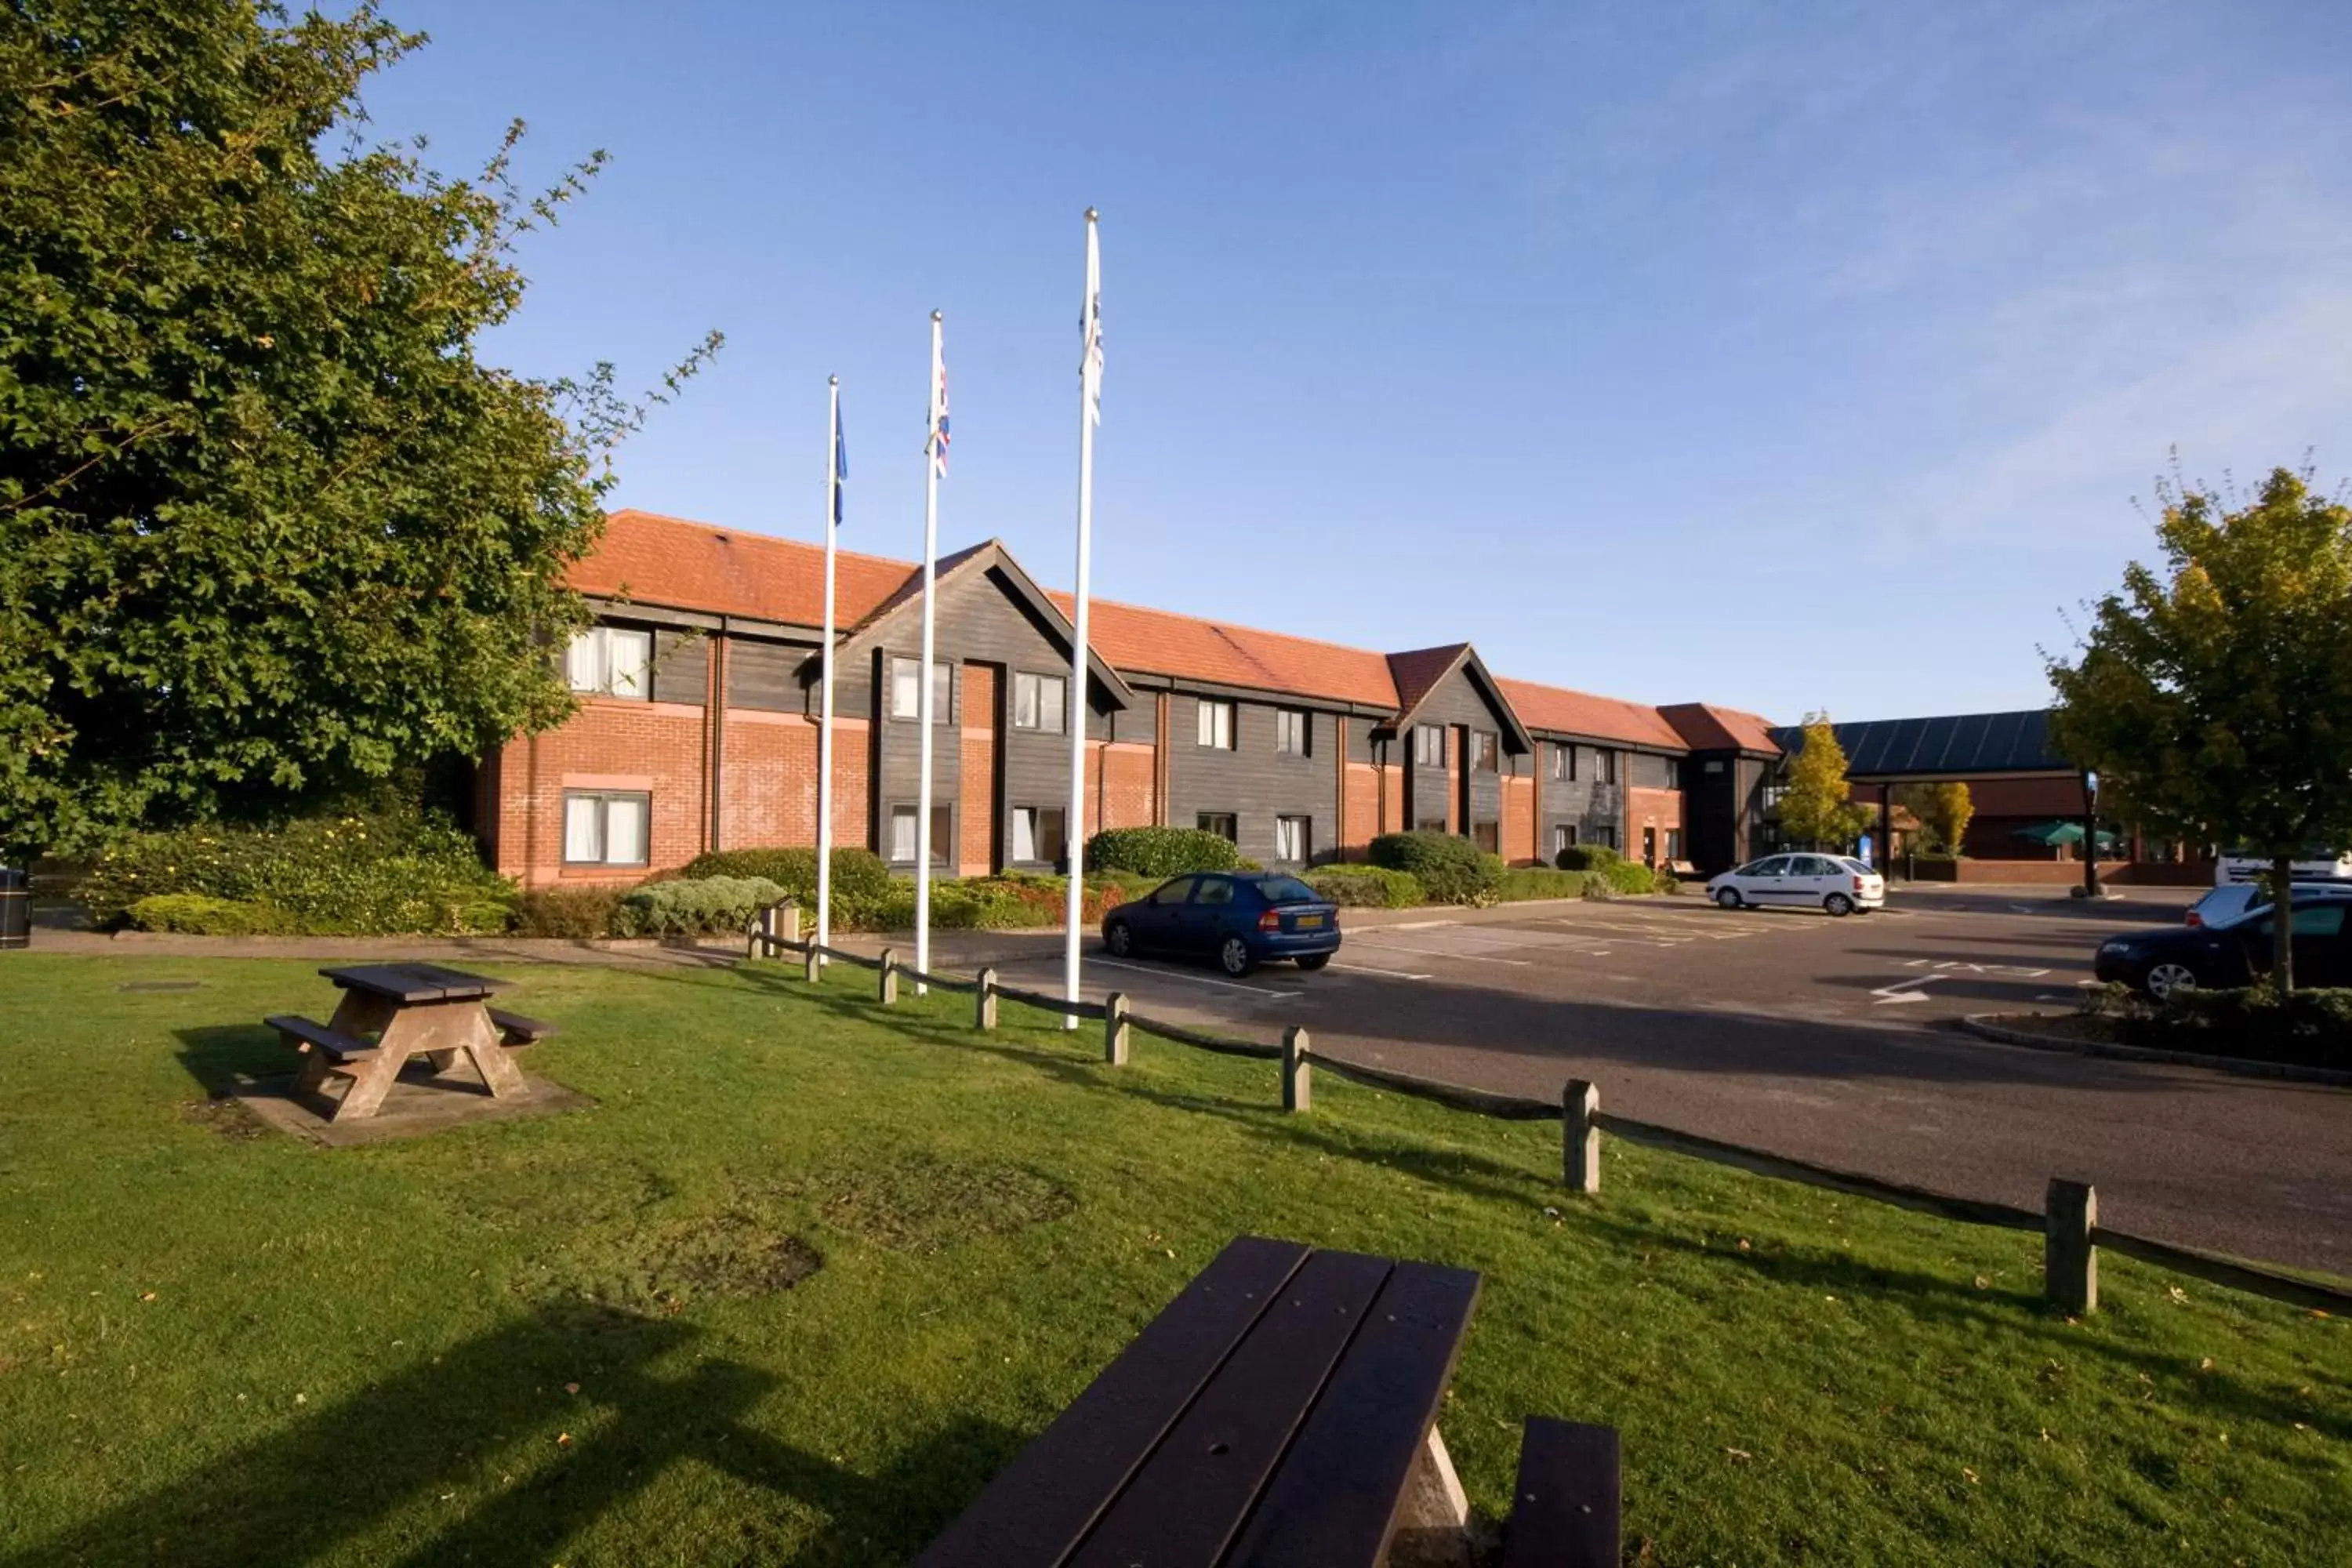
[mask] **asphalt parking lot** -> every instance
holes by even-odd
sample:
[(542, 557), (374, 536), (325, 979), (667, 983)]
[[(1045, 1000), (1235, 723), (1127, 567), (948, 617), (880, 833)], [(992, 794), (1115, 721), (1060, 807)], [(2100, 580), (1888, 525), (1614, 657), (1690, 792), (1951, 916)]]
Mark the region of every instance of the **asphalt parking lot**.
[[(2042, 889), (1896, 891), (1886, 911), (1838, 921), (1805, 910), (1721, 911), (1693, 899), (1516, 906), (1443, 919), (1349, 912), (1343, 952), (1320, 973), (1272, 965), (1236, 982), (1208, 967), (1155, 960), (1113, 961), (1090, 943), (1087, 994), (1125, 991), (1136, 1011), (1271, 1039), (1291, 1023), (1311, 1029), (1318, 1051), (1497, 1090), (1550, 1097), (1571, 1076), (1600, 1084), (1605, 1107), (1641, 1120), (1926, 1186), (2036, 1207), (2053, 1174), (2094, 1181), (2108, 1224), (2195, 1246), (2352, 1276), (2352, 1090), (1996, 1045), (1958, 1031), (1963, 1014), (2070, 1008), (2099, 940), (2131, 925), (2174, 923), (2194, 890), (2144, 890), (2126, 902), (2085, 905)], [(1059, 941), (941, 935), (939, 963), (967, 971), (984, 956), (1013, 984), (1058, 990)]]

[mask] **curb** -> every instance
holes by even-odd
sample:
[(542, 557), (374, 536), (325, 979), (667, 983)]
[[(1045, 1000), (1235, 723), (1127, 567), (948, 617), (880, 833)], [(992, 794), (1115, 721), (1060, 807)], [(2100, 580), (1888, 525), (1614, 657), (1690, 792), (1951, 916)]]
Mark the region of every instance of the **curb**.
[(2242, 1076), (2352, 1089), (2352, 1070), (2331, 1068), (2077, 1039), (2020, 1029), (1990, 1021), (2000, 1015), (1968, 1015), (1958, 1021), (1963, 1030), (1994, 1042), (2032, 1048), (2121, 1059), (2194, 1067)]

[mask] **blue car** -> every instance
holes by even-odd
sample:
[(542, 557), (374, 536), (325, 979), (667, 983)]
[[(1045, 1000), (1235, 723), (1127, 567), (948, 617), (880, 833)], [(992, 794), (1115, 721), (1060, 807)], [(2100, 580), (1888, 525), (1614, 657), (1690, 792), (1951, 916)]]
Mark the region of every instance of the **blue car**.
[(1297, 878), (1282, 873), (1198, 873), (1171, 879), (1143, 898), (1114, 908), (1103, 919), (1102, 935), (1109, 952), (1121, 957), (1145, 952), (1213, 958), (1227, 975), (1243, 976), (1262, 962), (1292, 958), (1301, 969), (1317, 970), (1327, 964), (1341, 945), (1337, 907)]

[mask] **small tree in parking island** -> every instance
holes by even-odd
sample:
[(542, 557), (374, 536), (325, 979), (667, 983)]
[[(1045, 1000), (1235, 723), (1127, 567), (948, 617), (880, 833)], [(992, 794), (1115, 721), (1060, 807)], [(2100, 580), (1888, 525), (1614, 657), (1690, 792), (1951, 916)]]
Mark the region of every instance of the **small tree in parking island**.
[(2291, 864), (2309, 846), (2352, 843), (2352, 510), (2312, 492), (2310, 473), (2274, 469), (2251, 503), (2231, 510), (2204, 488), (2159, 480), (2161, 573), (2136, 562), (2126, 569), (2122, 591), (2102, 598), (2074, 660), (2047, 660), (2058, 703), (2052, 716), (2052, 737), (2064, 755), (2098, 773), (2103, 810), (2172, 837), (2251, 846), (2271, 863), (2271, 890), (2283, 915), (2274, 927), (2273, 980), (2282, 993), (2293, 990)]
[(1851, 803), (1847, 776), (1848, 762), (1826, 712), (1806, 715), (1802, 747), (1788, 765), (1787, 782), (1779, 804), (1779, 823), (1784, 837), (1818, 847), (1825, 844), (1843, 849), (1865, 829), (1870, 816), (1865, 807)]
[[(612, 445), (643, 418), (646, 405), (614, 397), (608, 366), (575, 382), (525, 379), (478, 360), (478, 336), (512, 315), (525, 289), (513, 247), (582, 190), (601, 153), (533, 196), (509, 174), (520, 124), (478, 176), (445, 179), (409, 144), (363, 142), (361, 85), (418, 44), (362, 4), (343, 19), (259, 0), (184, 0), (172, 5), (45, 0), (0, 22), (0, 853), (94, 848), (140, 828), (214, 817), (259, 818), (366, 787), (425, 757), (481, 752), (564, 718), (572, 701), (547, 653), (586, 616), (563, 574), (596, 540)], [(669, 374), (672, 386), (716, 344), (714, 337)]]
[(1896, 793), (1896, 800), (1916, 818), (1934, 847), (1958, 859), (1965, 833), (1975, 814), (1971, 795), (1967, 784), (1956, 781), (1902, 786)]

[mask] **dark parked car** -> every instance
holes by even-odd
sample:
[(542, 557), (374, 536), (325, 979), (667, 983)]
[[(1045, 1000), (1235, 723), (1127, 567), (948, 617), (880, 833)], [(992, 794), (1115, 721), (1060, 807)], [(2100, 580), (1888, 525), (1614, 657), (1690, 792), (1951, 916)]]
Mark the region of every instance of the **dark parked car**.
[[(2268, 973), (2273, 958), (2273, 916), (2266, 911), (2223, 926), (2169, 927), (2130, 932), (2108, 939), (2097, 951), (2094, 970), (2100, 981), (2124, 983), (2160, 999), (2180, 990), (2244, 987)], [(2352, 981), (2352, 941), (2345, 928), (2352, 900), (2299, 894), (2294, 901), (2294, 961), (2297, 984), (2337, 987)]]
[(1149, 951), (1213, 958), (1228, 975), (1244, 975), (1260, 963), (1287, 957), (1307, 971), (1322, 968), (1341, 945), (1337, 908), (1298, 879), (1281, 873), (1197, 873), (1172, 879), (1141, 898), (1108, 910), (1101, 928), (1106, 947), (1118, 957)]

